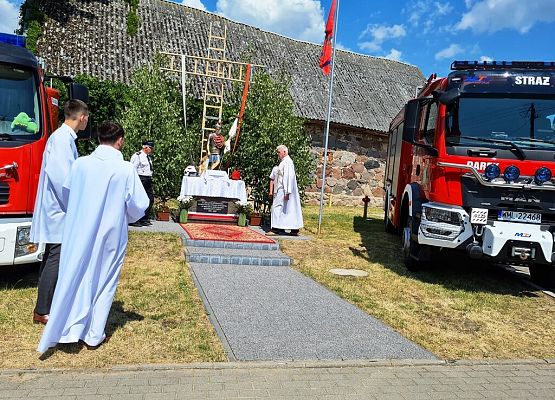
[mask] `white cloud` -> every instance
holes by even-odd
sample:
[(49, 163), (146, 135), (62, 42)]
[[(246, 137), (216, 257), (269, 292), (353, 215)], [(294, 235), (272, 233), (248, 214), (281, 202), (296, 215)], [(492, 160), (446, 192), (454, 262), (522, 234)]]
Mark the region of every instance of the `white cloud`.
[(402, 11), (404, 12), (408, 12), (409, 16), (408, 19), (412, 26), (416, 27), (418, 26), (423, 15), (428, 11), (429, 7), (429, 1), (417, 1), (410, 4), (408, 9)]
[(438, 15), (446, 15), (450, 13), (453, 9), (453, 7), (450, 3), (446, 2), (446, 3), (435, 2), (434, 4), (435, 8), (435, 13)]
[(230, 19), (293, 38), (318, 43), (324, 42), (324, 17), (319, 0), (284, 0), (280, 1), (270, 0), (218, 0), (216, 7), (218, 13)]
[(437, 21), (438, 17), (447, 15), (453, 10), (453, 6), (448, 2), (443, 2), (431, 0), (419, 0), (408, 4), (407, 8), (403, 9), (402, 12), (408, 14), (408, 20), (412, 26), (417, 27), (424, 21), (424, 25), (431, 25), (432, 23), (437, 25)]
[(352, 52), (352, 50), (348, 47), (342, 43), (338, 41), (336, 44), (336, 48), (339, 50), (343, 50)]
[(207, 10), (201, 0), (183, 0), (182, 3), (183, 5), (198, 9), (205, 11)]
[(462, 47), (457, 44), (451, 44), (450, 46), (440, 51), (435, 54), (435, 59), (437, 60), (448, 59), (452, 58), (457, 55), (462, 53), (463, 51)]
[(401, 61), (402, 52), (396, 49), (392, 48), (388, 54), (384, 56), (385, 58), (390, 59), (396, 61)]
[(493, 58), (492, 58), (488, 56), (481, 56), (480, 58), (480, 62), (484, 62), (485, 61), (489, 62), (493, 61)]
[(381, 47), (384, 42), (388, 40), (400, 38), (406, 36), (406, 31), (403, 25), (395, 25), (389, 26), (372, 24), (374, 25), (368, 25), (366, 29), (360, 34), (359, 39), (369, 37), (372, 39), (368, 41), (363, 41), (358, 43), (359, 48), (372, 52), (376, 52), (381, 51)]
[(9, 33), (13, 33), (18, 27), (19, 11), (19, 7), (10, 2), (6, 0), (0, 0), (0, 15), (2, 15), (2, 18), (0, 18), (0, 32)]
[(555, 1), (551, 0), (536, 0), (532, 1), (512, 0), (480, 0), (472, 5), (469, 11), (463, 15), (461, 19), (456, 26), (457, 29), (462, 30), (470, 29), (476, 33), (482, 33), (487, 32), (491, 33), (505, 29), (513, 29), (526, 34), (537, 22), (551, 22), (555, 21)]

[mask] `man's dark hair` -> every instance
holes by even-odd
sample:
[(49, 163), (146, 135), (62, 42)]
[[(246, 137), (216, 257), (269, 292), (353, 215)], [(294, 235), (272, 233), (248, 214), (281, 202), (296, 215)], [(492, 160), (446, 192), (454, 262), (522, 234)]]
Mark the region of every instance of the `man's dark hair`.
[(124, 131), (122, 127), (118, 124), (114, 122), (110, 121), (104, 121), (98, 128), (98, 139), (100, 144), (114, 144), (119, 138), (124, 136)]
[(64, 106), (64, 115), (66, 119), (76, 119), (82, 114), (88, 114), (88, 108), (87, 104), (80, 100), (73, 99), (66, 102)]

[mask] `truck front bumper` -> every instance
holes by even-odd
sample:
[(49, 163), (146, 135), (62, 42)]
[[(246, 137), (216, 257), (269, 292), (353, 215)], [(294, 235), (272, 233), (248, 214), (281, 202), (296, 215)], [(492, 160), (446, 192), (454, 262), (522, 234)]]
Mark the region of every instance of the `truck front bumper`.
[(515, 222), (483, 220), (484, 224), (473, 224), (469, 214), (462, 207), (430, 202), (423, 205), (423, 210), (418, 231), (418, 243), (435, 247), (466, 250), (474, 258), (484, 257), (494, 261), (507, 263), (532, 264), (547, 264), (551, 265), (555, 262), (554, 243), (554, 236), (549, 230), (550, 226), (535, 224)]
[[(5, 218), (0, 221), (0, 266), (5, 265), (14, 265), (38, 262), (42, 260), (45, 244), (34, 244), (21, 241), (22, 231), (30, 229), (31, 223), (31, 218)], [(17, 237), (20, 232), (20, 238)]]

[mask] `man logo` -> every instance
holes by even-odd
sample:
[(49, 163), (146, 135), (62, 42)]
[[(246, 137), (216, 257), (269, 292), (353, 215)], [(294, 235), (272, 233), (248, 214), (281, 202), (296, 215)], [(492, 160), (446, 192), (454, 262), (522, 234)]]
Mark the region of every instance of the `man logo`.
[(515, 236), (518, 237), (528, 238), (532, 236), (531, 234), (524, 232), (519, 232), (515, 233)]

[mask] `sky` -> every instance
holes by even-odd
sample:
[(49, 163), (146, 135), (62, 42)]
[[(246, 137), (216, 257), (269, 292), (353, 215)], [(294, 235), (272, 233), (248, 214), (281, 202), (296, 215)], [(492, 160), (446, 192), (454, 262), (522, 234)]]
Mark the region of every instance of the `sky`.
[[(448, 74), (452, 60), (518, 60), (555, 61), (553, 46), (555, 35), (555, 0), (339, 0), (339, 16), (336, 32), (338, 48), (367, 55), (387, 58), (417, 66), (427, 78), (432, 72), (442, 76)], [(324, 36), (324, 25), (332, 0), (175, 0), (174, 2), (216, 13), (230, 19), (289, 37), (314, 43), (322, 43)], [(0, 0), (0, 32), (13, 32), (18, 22), (18, 10), (21, 0)]]

